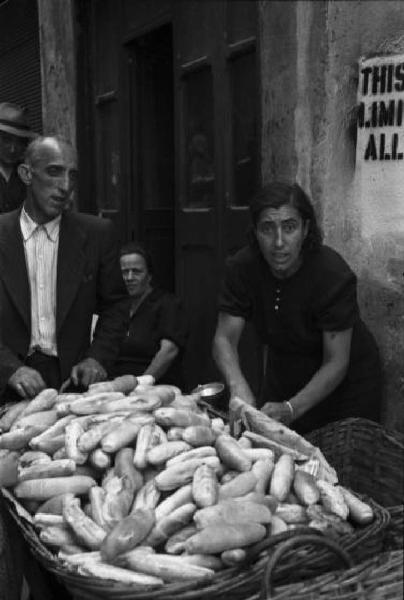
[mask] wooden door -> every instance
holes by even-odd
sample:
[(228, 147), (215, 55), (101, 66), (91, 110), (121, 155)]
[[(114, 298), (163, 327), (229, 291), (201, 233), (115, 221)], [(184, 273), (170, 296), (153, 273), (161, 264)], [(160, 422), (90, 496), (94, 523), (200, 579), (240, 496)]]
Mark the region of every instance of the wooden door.
[(171, 24), (166, 24), (136, 38), (129, 46), (129, 64), (130, 80), (129, 117), (131, 136), (130, 150), (131, 156), (131, 186), (128, 205), (129, 238), (142, 242), (151, 254), (154, 265), (156, 282), (172, 292), (175, 286), (174, 233), (174, 111), (172, 30)]
[(113, 0), (91, 1), (78, 0), (75, 7), (76, 31), (76, 39), (79, 55), (77, 74), (78, 97), (77, 102), (77, 116), (78, 120), (77, 137), (79, 156), (79, 183), (78, 206), (81, 211), (88, 212), (112, 219), (123, 242), (126, 236), (125, 206), (123, 200), (123, 187), (120, 124), (121, 106), (119, 56), (120, 11)]
[[(260, 182), (259, 150), (260, 146), (260, 94), (257, 37), (257, 20), (256, 3), (247, 1), (226, 2), (225, 21), (223, 73), (223, 85), (222, 96), (225, 100), (226, 129), (224, 137), (225, 149), (225, 193), (222, 211), (224, 246), (224, 257), (229, 256), (239, 249), (246, 241), (250, 224), (248, 209), (249, 200)], [(239, 349), (242, 369), (255, 393), (259, 394), (263, 363), (261, 345), (251, 325), (247, 324), (241, 339)]]
[[(87, 210), (116, 219), (123, 241), (134, 239), (142, 240), (152, 253), (159, 283), (182, 297), (190, 320), (190, 337), (185, 359), (186, 388), (220, 377), (211, 358), (211, 344), (216, 325), (217, 301), (226, 256), (245, 244), (248, 225), (247, 201), (259, 180), (259, 81), (257, 64), (256, 23), (257, 2), (234, 0), (153, 0), (91, 1), (81, 0), (81, 45), (86, 51), (82, 53), (81, 88), (92, 103), (84, 112), (84, 103), (79, 99), (81, 166), (87, 168), (81, 194)], [(241, 346), (243, 367), (254, 389), (259, 378), (260, 352), (253, 335), (248, 330)]]
[(110, 218), (115, 222), (122, 242), (137, 240), (143, 243), (151, 253), (155, 266), (155, 280), (166, 289), (175, 290), (174, 232), (174, 145), (173, 36), (170, 16), (171, 6), (169, 0), (121, 0), (76, 0), (77, 43), (80, 57), (78, 72), (78, 137), (80, 156), (79, 206), (81, 210)]
[[(211, 345), (216, 325), (217, 301), (226, 256), (245, 244), (248, 224), (247, 202), (252, 191), (258, 184), (258, 94), (256, 60), (256, 3), (252, 2), (191, 1), (177, 4), (174, 26), (176, 31), (175, 64), (177, 129), (176, 141), (178, 202), (176, 215), (177, 287), (186, 303), (191, 322), (191, 335), (185, 361), (187, 380), (190, 387), (219, 377), (211, 356)], [(257, 378), (256, 367), (259, 363), (254, 336), (246, 334), (243, 347), (247, 348), (245, 366), (249, 377)]]
[(222, 133), (218, 120), (217, 105), (215, 97), (216, 57), (218, 39), (221, 35), (220, 19), (221, 5), (216, 2), (201, 2), (192, 0), (181, 4), (176, 14), (175, 28), (177, 32), (176, 47), (177, 157), (177, 188), (178, 192), (176, 249), (177, 253), (177, 287), (184, 300), (190, 320), (191, 331), (185, 358), (185, 376), (189, 387), (209, 381), (215, 372), (210, 347), (215, 325), (214, 319), (220, 271), (220, 205), (223, 194), (223, 179), (220, 175), (223, 161), (220, 137)]

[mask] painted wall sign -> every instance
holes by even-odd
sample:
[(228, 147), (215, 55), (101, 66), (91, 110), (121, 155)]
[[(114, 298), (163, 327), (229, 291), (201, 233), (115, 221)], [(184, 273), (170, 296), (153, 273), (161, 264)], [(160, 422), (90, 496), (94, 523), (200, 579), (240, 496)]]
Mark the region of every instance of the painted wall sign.
[(363, 236), (369, 236), (390, 233), (399, 238), (404, 237), (404, 55), (398, 55), (362, 59), (359, 64), (358, 105), (356, 162), (356, 182), (361, 201), (361, 211), (363, 219)]

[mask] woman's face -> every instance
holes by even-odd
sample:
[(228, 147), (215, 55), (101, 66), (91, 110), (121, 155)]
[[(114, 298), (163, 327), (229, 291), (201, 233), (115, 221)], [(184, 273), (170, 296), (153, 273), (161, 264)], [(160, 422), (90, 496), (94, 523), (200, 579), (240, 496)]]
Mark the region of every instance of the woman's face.
[(299, 267), (301, 263), (301, 250), (308, 231), (308, 222), (303, 220), (296, 208), (289, 205), (284, 205), (278, 208), (265, 208), (261, 213), (257, 222), (255, 231), (258, 244), (265, 259), (274, 275), (279, 278), (286, 278), (292, 275)]
[(150, 284), (151, 276), (147, 268), (146, 262), (142, 255), (134, 253), (130, 254), (127, 254), (120, 257), (120, 264), (123, 278), (127, 287), (128, 292), (130, 296), (136, 298), (142, 296)]

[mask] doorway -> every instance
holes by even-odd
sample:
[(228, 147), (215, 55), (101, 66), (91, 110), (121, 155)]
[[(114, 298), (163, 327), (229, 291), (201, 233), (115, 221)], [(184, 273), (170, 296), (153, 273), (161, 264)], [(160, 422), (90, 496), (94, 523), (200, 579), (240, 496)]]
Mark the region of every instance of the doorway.
[[(88, 203), (93, 197), (97, 214), (115, 215), (122, 242), (139, 239), (150, 250), (155, 266), (155, 281), (181, 298), (190, 323), (190, 333), (183, 363), (187, 390), (220, 376), (212, 359), (211, 346), (216, 324), (217, 302), (226, 256), (244, 245), (248, 221), (248, 198), (260, 179), (260, 73), (258, 43), (258, 3), (247, 0), (217, 2), (216, 0), (177, 2), (161, 0), (151, 2), (124, 0), (117, 11), (115, 0), (76, 0), (84, 13), (81, 39), (88, 47), (89, 65), (92, 81), (83, 70), (84, 91), (91, 100), (82, 129), (85, 149), (91, 139), (91, 118), (94, 123), (95, 169), (86, 169), (87, 189), (80, 195)], [(239, 353), (251, 386), (261, 378), (255, 375), (262, 363), (260, 349), (254, 351), (255, 343), (245, 343)], [(91, 160), (92, 152), (81, 152)]]
[(171, 24), (167, 24), (136, 38), (130, 45), (129, 51), (130, 108), (131, 134), (130, 150), (132, 169), (132, 177), (129, 202), (129, 238), (142, 242), (151, 254), (156, 282), (169, 291), (175, 291), (175, 225), (174, 120), (173, 60), (173, 37)]

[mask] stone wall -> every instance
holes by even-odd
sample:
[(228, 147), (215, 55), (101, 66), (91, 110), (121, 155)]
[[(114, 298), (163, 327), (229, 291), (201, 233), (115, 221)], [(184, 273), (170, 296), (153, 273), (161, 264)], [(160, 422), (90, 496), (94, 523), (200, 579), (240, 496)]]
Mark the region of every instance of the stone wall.
[(372, 237), (364, 236), (362, 220), (366, 198), (361, 198), (355, 185), (355, 166), (356, 136), (355, 108), (357, 103), (358, 63), (360, 58), (383, 54), (400, 54), (404, 52), (404, 4), (400, 1), (348, 1), (318, 2), (301, 0), (297, 2), (260, 1), (262, 101), (262, 171), (264, 181), (274, 178), (295, 178), (312, 197), (319, 214), (326, 242), (341, 253), (357, 273), (359, 281), (359, 298), (363, 317), (377, 338), (383, 359), (385, 381), (383, 419), (387, 426), (404, 430), (404, 224), (402, 235), (387, 235), (378, 229), (377, 216)]

